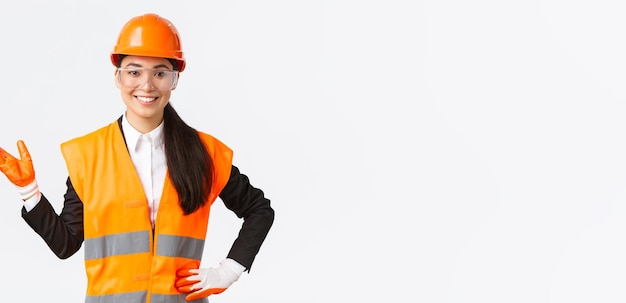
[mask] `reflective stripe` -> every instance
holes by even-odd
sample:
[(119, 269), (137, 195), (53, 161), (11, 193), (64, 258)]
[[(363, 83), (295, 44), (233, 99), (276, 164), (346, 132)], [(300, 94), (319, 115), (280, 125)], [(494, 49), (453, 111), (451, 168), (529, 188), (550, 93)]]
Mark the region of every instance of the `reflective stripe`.
[(185, 298), (186, 294), (167, 295), (159, 294), (152, 294), (150, 297), (150, 302), (153, 303), (209, 303), (208, 298), (203, 298), (191, 301), (186, 301)]
[(142, 303), (146, 302), (147, 296), (147, 291), (139, 291), (135, 292), (131, 292), (116, 294), (97, 296), (87, 296), (84, 303), (114, 303), (125, 302)]
[[(87, 296), (85, 302), (86, 303), (127, 303), (125, 302), (134, 303), (141, 303), (146, 302), (147, 295), (147, 291), (140, 291), (138, 292), (131, 292), (119, 294), (115, 294), (98, 296)], [(151, 298), (150, 302), (153, 303), (209, 303), (208, 298), (203, 298), (191, 301), (186, 301), (184, 297), (188, 294), (176, 294), (172, 295), (158, 294), (153, 294), (149, 297)]]
[(205, 240), (181, 236), (159, 234), (157, 243), (156, 254), (160, 256), (175, 257), (180, 257), (199, 260), (202, 258), (204, 243)]
[(85, 260), (95, 259), (119, 255), (138, 253), (149, 252), (150, 250), (150, 236), (148, 231), (141, 231), (137, 232), (134, 232), (110, 235), (96, 238), (86, 239), (85, 242)]

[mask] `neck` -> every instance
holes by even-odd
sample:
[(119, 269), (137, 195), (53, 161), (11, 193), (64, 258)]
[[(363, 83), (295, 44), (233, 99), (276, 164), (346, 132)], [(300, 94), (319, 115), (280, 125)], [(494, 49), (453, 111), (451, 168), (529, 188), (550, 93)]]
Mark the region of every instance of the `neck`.
[(129, 124), (139, 132), (143, 134), (145, 134), (150, 132), (159, 126), (162, 121), (163, 117), (162, 116), (158, 118), (150, 119), (143, 119), (141, 118), (137, 119), (127, 115), (127, 117)]

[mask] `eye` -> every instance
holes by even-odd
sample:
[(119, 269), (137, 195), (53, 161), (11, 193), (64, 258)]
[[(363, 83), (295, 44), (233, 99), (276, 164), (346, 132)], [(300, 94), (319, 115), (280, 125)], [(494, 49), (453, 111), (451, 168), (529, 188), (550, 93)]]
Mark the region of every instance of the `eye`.
[(136, 70), (130, 69), (125, 71), (128, 76), (135, 77), (139, 77), (141, 75), (141, 71), (140, 70)]
[(167, 76), (167, 71), (157, 71), (154, 73), (154, 77), (158, 79), (159, 79), (163, 78)]

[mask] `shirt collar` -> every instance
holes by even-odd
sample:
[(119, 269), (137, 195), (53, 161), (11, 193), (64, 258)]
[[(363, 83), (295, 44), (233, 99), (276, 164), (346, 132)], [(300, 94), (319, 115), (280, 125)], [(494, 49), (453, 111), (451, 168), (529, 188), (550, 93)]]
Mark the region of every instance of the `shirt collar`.
[(137, 149), (139, 143), (142, 136), (150, 138), (154, 148), (162, 148), (164, 144), (163, 135), (163, 121), (153, 130), (146, 134), (142, 134), (133, 127), (132, 126), (127, 119), (126, 113), (124, 115), (122, 121), (122, 129), (126, 142), (128, 148), (134, 151)]

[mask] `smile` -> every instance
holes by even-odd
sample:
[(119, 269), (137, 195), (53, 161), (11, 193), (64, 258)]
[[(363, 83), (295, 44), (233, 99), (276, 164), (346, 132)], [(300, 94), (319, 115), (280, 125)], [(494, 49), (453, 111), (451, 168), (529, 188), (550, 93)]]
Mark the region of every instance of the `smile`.
[(159, 97), (149, 97), (139, 96), (135, 96), (138, 100), (144, 103), (149, 103), (154, 101)]

